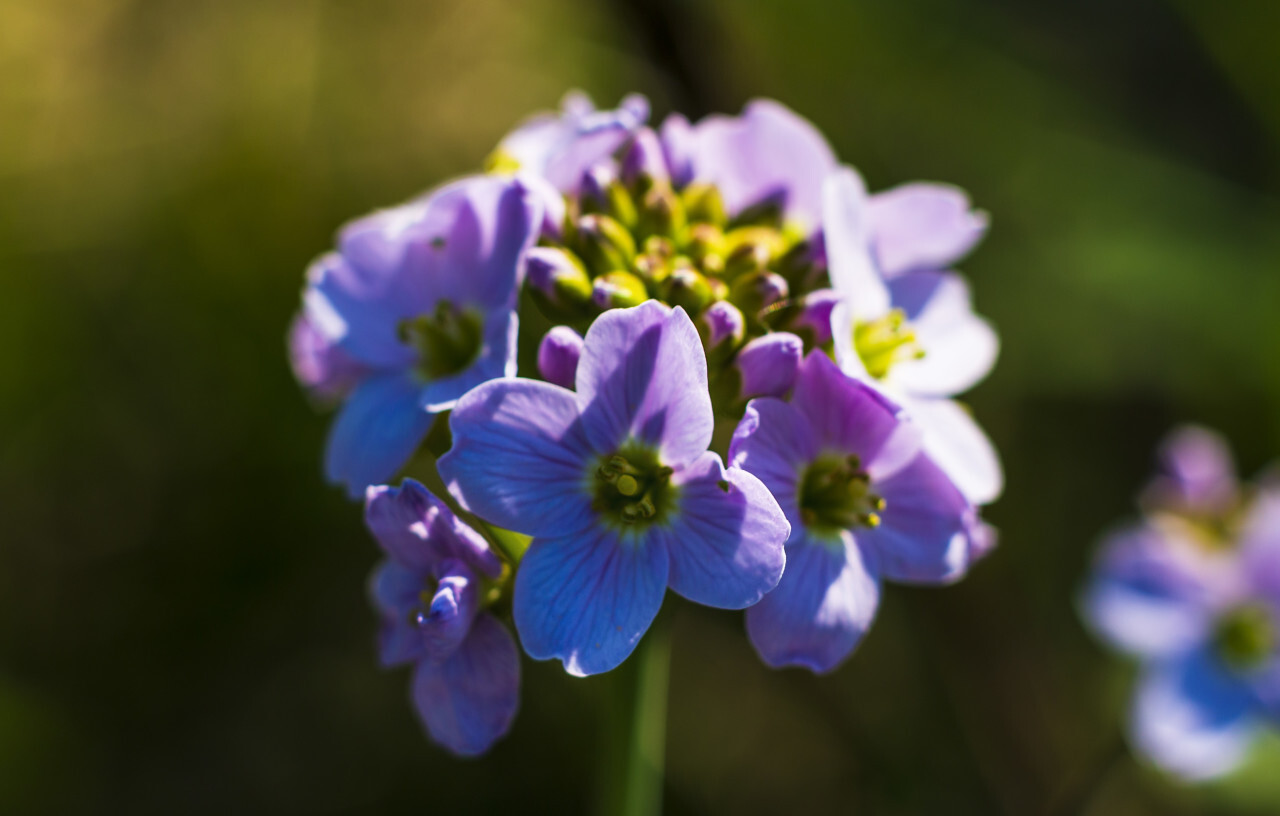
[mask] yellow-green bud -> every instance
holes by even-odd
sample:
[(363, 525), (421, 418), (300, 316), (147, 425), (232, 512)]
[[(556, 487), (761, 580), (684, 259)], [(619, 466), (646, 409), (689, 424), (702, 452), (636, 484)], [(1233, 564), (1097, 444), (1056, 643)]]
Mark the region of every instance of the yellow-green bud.
[(635, 306), (647, 300), (649, 296), (643, 281), (635, 275), (621, 270), (616, 270), (595, 278), (591, 296), (595, 306), (602, 310)]
[(630, 269), (636, 252), (635, 242), (629, 230), (616, 220), (603, 214), (586, 214), (577, 219), (576, 237), (579, 253), (589, 269), (598, 274), (616, 270)]

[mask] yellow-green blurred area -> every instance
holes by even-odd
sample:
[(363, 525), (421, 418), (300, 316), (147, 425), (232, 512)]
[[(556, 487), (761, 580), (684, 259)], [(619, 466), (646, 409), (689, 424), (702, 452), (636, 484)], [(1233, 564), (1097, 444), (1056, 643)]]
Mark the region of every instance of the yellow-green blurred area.
[(1260, 814), (1280, 811), (1280, 740), (1268, 745), (1240, 777), (1203, 788), (1184, 787), (1116, 751), (1134, 671), (1092, 641), (1079, 624), (1074, 599), (1098, 533), (1130, 513), (1157, 440), (1177, 421), (1202, 421), (1229, 434), (1247, 473), (1280, 454), (1280, 12), (1274, 0), (361, 0), (0, 0), (0, 812), (41, 813), (590, 812), (596, 804), (601, 705), (611, 677), (580, 680), (526, 659), (522, 709), (511, 736), (483, 760), (461, 762), (428, 745), (407, 702), (408, 673), (377, 668), (365, 580), (377, 556), (357, 508), (321, 479), (326, 422), (296, 389), (284, 359), (284, 336), (307, 266), (344, 221), (475, 169), (507, 129), (576, 86), (608, 105), (630, 90), (648, 93), (659, 116), (676, 107), (736, 111), (751, 96), (774, 96), (813, 120), (875, 189), (918, 178), (956, 182), (993, 216), (990, 236), (962, 267), (1004, 343), (998, 367), (970, 400), (1004, 455), (1009, 488), (988, 516), (1002, 531), (1000, 548), (959, 586), (938, 590), (890, 588), (873, 631), (850, 662), (828, 677), (765, 670), (749, 649), (739, 615), (667, 600), (673, 640), (666, 812), (673, 814)]

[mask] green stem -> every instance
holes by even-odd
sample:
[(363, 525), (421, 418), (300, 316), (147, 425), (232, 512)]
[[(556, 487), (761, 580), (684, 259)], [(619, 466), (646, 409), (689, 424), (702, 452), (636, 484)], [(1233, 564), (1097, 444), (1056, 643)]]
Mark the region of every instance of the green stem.
[(612, 816), (656, 816), (661, 813), (665, 754), (666, 714), (670, 652), (668, 635), (663, 621), (658, 620), (646, 635), (631, 659), (607, 678), (608, 703), (604, 716), (608, 750), (602, 752), (602, 797), (598, 812)]

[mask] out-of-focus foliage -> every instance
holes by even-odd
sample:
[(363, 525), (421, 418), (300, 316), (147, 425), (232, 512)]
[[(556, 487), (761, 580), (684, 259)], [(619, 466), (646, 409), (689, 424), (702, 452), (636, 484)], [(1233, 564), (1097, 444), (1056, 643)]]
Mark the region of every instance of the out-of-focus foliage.
[(475, 168), (508, 126), (577, 85), (607, 104), (633, 88), (650, 94), (659, 113), (689, 96), (651, 56), (635, 7), (664, 5), (694, 16), (698, 38), (687, 48), (706, 104), (735, 111), (749, 96), (774, 95), (813, 120), (876, 189), (918, 177), (956, 182), (994, 215), (992, 235), (963, 268), (1004, 341), (1001, 364), (972, 398), (1006, 460), (1009, 489), (988, 515), (1003, 531), (998, 552), (961, 585), (944, 591), (891, 589), (876, 629), (852, 661), (830, 677), (764, 670), (742, 637), (740, 616), (674, 604), (667, 812), (1041, 813), (1051, 806), (1092, 814), (1269, 813), (1278, 805), (1276, 740), (1236, 780), (1192, 792), (1116, 754), (1130, 672), (1083, 635), (1071, 602), (1097, 533), (1127, 512), (1156, 440), (1177, 420), (1195, 420), (1223, 429), (1249, 472), (1280, 451), (1280, 63), (1275, 51), (1280, 12), (1272, 2), (997, 0), (689, 0), (685, 3), (606, 3), (583, 0), (2, 0), (0, 13), (0, 807), (11, 813), (336, 812), (351, 810), (494, 812), (553, 802), (570, 813), (590, 809), (605, 690), (620, 677), (573, 680), (552, 665), (527, 663), (522, 712), (511, 737), (481, 762), (458, 762), (427, 745), (405, 699), (405, 676), (377, 669), (364, 578), (377, 556), (354, 507), (319, 478), (325, 419), (305, 405), (285, 366), (283, 338), (305, 267), (343, 221)]

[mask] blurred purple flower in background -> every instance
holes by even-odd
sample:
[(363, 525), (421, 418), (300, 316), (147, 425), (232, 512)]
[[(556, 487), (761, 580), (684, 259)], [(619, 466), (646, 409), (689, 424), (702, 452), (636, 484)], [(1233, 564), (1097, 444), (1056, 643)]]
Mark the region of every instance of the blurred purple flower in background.
[(354, 385), (331, 429), (325, 460), (326, 476), (358, 497), (368, 485), (390, 480), (418, 447), (438, 412), (445, 411), (471, 387), (494, 377), (515, 375), (519, 259), (536, 237), (540, 211), (537, 201), (520, 183), (495, 177), (475, 177), (458, 181), (409, 204), (366, 217), (343, 228), (337, 252), (322, 257), (309, 269), (302, 322), (308, 328), (307, 342), (295, 344), (294, 365), (304, 383), (318, 367), (314, 360), (339, 358)]
[(454, 446), (440, 461), (440, 473), (466, 508), (498, 526), (534, 536), (516, 577), (514, 617), (525, 650), (536, 659), (560, 658), (570, 673), (585, 675), (611, 670), (629, 655), (657, 613), (667, 586), (695, 602), (726, 608), (748, 607), (776, 585), (782, 571), (788, 526), (776, 502), (756, 477), (736, 468), (724, 469), (719, 456), (707, 450), (714, 423), (698, 333), (683, 310), (650, 303), (602, 315), (588, 331), (577, 373), (577, 393), (546, 383), (520, 379), (494, 381), (467, 394), (451, 415)]
[(387, 557), (371, 578), (371, 595), (382, 619), (379, 641), (380, 658), (384, 666), (414, 663), (411, 699), (431, 738), (460, 756), (483, 753), (510, 728), (519, 703), (519, 654), (511, 635), (486, 609), (490, 601), (490, 588), (503, 576), (503, 564), (480, 535), (457, 518), (446, 505), (415, 481), (406, 480), (400, 488), (381, 486), (368, 488), (365, 521)]
[(972, 506), (923, 451), (918, 430), (872, 387), (847, 377), (822, 352), (812, 352), (801, 366), (790, 402), (767, 398), (752, 400), (734, 436), (729, 461), (759, 477), (777, 497), (793, 529), (787, 544), (787, 568), (778, 587), (747, 612), (747, 627), (752, 643), (770, 666), (799, 665), (820, 673), (832, 670), (850, 654), (870, 626), (878, 605), (880, 580), (928, 584), (947, 583), (961, 577), (973, 559), (976, 514)]
[(1082, 602), (1082, 612), (1093, 629), (1112, 646), (1137, 658), (1144, 665), (1129, 722), (1131, 742), (1143, 754), (1165, 770), (1192, 781), (1224, 775), (1240, 765), (1259, 730), (1280, 715), (1280, 516), (1280, 484), (1260, 483), (1249, 500), (1241, 503), (1227, 448), (1217, 433), (1190, 426), (1173, 432), (1160, 449), (1161, 472), (1143, 495), (1144, 519), (1105, 538)]

